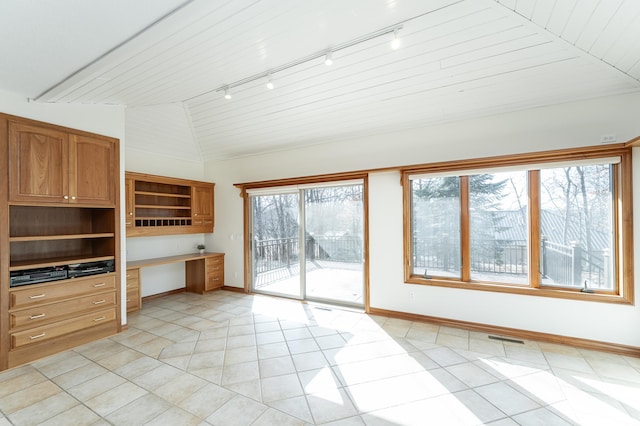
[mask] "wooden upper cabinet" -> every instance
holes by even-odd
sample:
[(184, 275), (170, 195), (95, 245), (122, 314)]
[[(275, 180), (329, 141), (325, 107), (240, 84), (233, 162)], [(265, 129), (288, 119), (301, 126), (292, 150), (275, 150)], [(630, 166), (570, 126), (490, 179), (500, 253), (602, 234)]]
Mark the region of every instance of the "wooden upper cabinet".
[(116, 141), (110, 138), (101, 138), (71, 133), (47, 127), (42, 127), (16, 122), (9, 122), (9, 156), (14, 160), (10, 162), (9, 187), (11, 201), (23, 202), (102, 205), (115, 206), (116, 180)]
[(214, 184), (208, 184), (206, 185), (192, 186), (192, 209), (193, 225), (197, 227), (201, 227), (201, 231), (209, 233), (213, 232), (214, 218)]
[(64, 203), (68, 201), (69, 173), (69, 142), (67, 133), (47, 128), (42, 128), (21, 123), (9, 122), (9, 156), (12, 160), (9, 164), (9, 181), (10, 201), (23, 201)]
[(70, 139), (70, 172), (69, 189), (71, 202), (96, 205), (100, 204), (109, 205), (114, 204), (115, 190), (114, 184), (117, 180), (114, 174), (115, 166), (115, 151), (113, 142), (89, 137), (71, 134)]
[(125, 176), (126, 206), (126, 215), (125, 224), (128, 237), (197, 233), (213, 233), (214, 221), (214, 183), (154, 175), (126, 171)]
[(213, 219), (213, 185), (208, 185), (206, 186), (196, 186), (192, 187), (192, 211), (194, 218)]

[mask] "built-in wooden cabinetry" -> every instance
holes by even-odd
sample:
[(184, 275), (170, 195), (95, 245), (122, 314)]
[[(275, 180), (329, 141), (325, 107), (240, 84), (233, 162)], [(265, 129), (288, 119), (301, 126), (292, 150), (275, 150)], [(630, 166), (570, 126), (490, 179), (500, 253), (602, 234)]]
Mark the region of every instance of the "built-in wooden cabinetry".
[(127, 262), (127, 308), (132, 311), (139, 308), (141, 301), (137, 301), (133, 295), (141, 293), (141, 284), (140, 269), (146, 267), (162, 265), (174, 263), (185, 263), (185, 280), (186, 282), (185, 291), (203, 294), (206, 292), (224, 287), (224, 253), (212, 252), (200, 254), (186, 254), (162, 257), (137, 260)]
[(91, 135), (74, 133), (66, 130), (21, 122), (8, 121), (9, 154), (9, 183), (10, 201), (18, 202), (23, 201), (41, 203), (111, 205), (115, 203), (116, 186), (118, 181), (115, 174), (117, 144), (112, 139)]
[(129, 172), (125, 172), (126, 225), (127, 237), (195, 233), (213, 233), (214, 221), (214, 183), (204, 182)]
[(127, 268), (126, 277), (126, 306), (127, 312), (135, 311), (141, 308), (140, 273), (140, 268)]
[(208, 254), (203, 259), (186, 262), (186, 290), (192, 292), (203, 294), (208, 291), (214, 290), (223, 287), (224, 283), (224, 253), (216, 253), (214, 254)]
[[(0, 181), (0, 286), (0, 371), (86, 342), (116, 333), (120, 328), (119, 192), (118, 187), (119, 143), (116, 139), (8, 115), (0, 114)], [(108, 262), (113, 270), (94, 275), (80, 276), (11, 287), (11, 276), (44, 269), (66, 272), (89, 262)]]

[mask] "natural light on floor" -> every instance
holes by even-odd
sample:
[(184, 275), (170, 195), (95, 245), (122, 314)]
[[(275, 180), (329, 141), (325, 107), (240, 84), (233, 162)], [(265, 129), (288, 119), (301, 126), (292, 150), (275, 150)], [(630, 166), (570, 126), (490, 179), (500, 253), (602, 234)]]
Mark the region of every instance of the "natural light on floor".
[(127, 331), (0, 374), (0, 425), (69, 424), (94, 424), (100, 420), (116, 424), (306, 425), (311, 424), (356, 425), (474, 425), (483, 424), (506, 425), (628, 425), (640, 423), (640, 359), (533, 341), (517, 343), (489, 339), (486, 334), (432, 324), (368, 315), (358, 311), (265, 296), (219, 291), (201, 296), (185, 292), (147, 301), (139, 312), (130, 314)]

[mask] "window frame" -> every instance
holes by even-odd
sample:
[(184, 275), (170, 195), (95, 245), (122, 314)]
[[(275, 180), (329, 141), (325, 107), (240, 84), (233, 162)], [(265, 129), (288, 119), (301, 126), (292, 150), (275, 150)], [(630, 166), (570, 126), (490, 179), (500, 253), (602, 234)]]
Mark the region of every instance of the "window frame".
[[(634, 304), (633, 244), (632, 151), (630, 146), (623, 144), (547, 151), (455, 161), (448, 161), (401, 168), (401, 181), (403, 191), (404, 280), (406, 284), (413, 284), (538, 296), (611, 303)], [(621, 159), (613, 168), (613, 219), (615, 251), (615, 289), (611, 291), (596, 290), (592, 293), (583, 292), (578, 288), (542, 286), (539, 271), (540, 257), (540, 171), (530, 166), (539, 164), (580, 162), (586, 160), (599, 160), (615, 156)], [(497, 172), (506, 167), (517, 167), (528, 172), (529, 266), (529, 284), (514, 284), (471, 280), (470, 259), (470, 236), (468, 207), (468, 174), (476, 174), (480, 168)], [(412, 187), (410, 176), (444, 173), (460, 175), (461, 231), (461, 278), (426, 277), (413, 273), (413, 244)]]

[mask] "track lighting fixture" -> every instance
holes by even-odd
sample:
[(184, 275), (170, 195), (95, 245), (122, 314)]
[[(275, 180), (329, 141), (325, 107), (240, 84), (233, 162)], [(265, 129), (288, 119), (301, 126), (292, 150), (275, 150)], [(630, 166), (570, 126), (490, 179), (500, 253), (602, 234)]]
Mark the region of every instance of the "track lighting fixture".
[(392, 40), (390, 44), (392, 49), (395, 50), (399, 49), (401, 42), (400, 43), (399, 32), (399, 28), (395, 28), (393, 32), (393, 36)]
[(390, 42), (391, 48), (395, 50), (400, 48), (401, 42), (399, 35), (399, 31), (403, 29), (404, 24), (416, 18), (414, 17), (376, 31), (337, 45), (332, 45), (326, 50), (317, 51), (311, 54), (272, 68), (266, 71), (240, 79), (231, 83), (227, 83), (212, 90), (208, 90), (184, 100), (189, 101), (214, 92), (224, 92), (224, 98), (228, 100), (232, 97), (230, 91), (232, 89), (258, 80), (262, 81), (266, 78), (266, 87), (270, 90), (274, 89), (273, 75), (309, 62), (317, 63), (317, 60), (324, 57), (324, 64), (330, 67), (333, 63), (333, 53), (356, 46), (379, 37), (389, 37), (390, 34), (393, 37)]
[(332, 53), (331, 51), (328, 51), (325, 57), (324, 64), (328, 66), (332, 65), (333, 64)]

